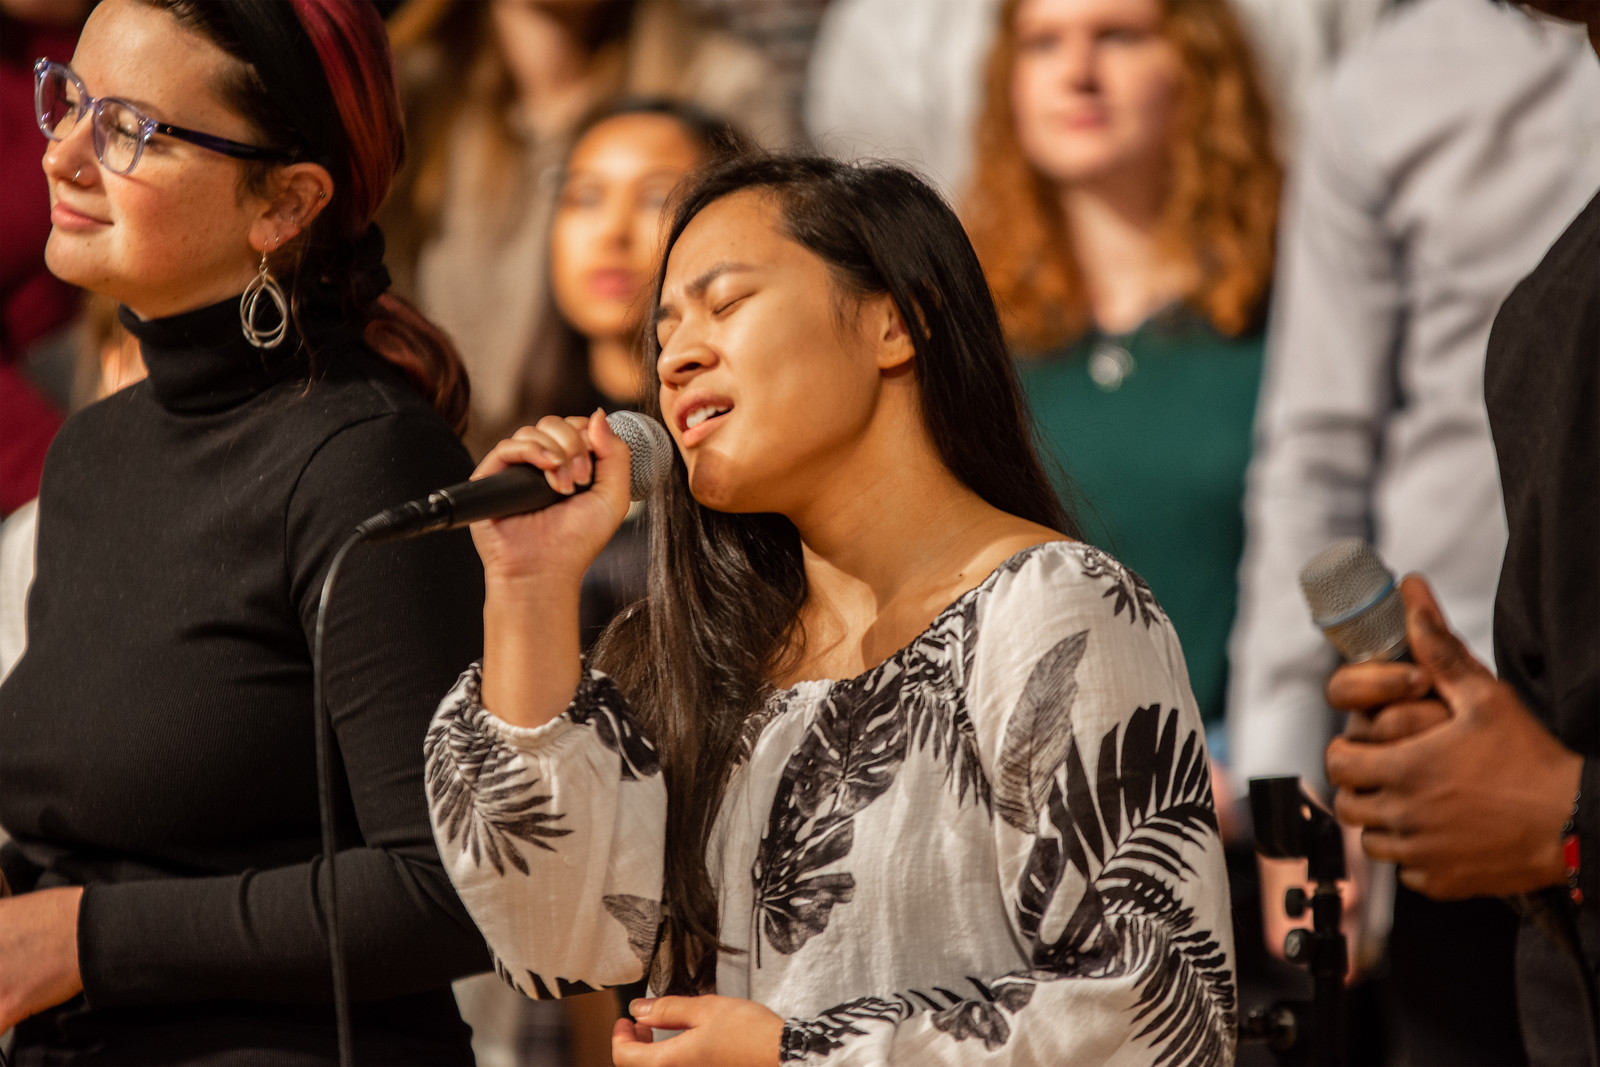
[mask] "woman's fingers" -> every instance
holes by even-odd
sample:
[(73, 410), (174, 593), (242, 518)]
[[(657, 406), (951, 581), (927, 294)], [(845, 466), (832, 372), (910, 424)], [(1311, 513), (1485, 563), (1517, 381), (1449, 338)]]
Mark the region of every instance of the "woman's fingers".
[(631, 458), (627, 445), (611, 429), (601, 409), (591, 415), (562, 418), (546, 417), (534, 425), (521, 428), (495, 446), (479, 465), (473, 478), (487, 477), (517, 463), (532, 466), (544, 471), (550, 485), (559, 492), (570, 495), (580, 486), (595, 486), (620, 515), (626, 511), (629, 499)]
[(593, 473), (588, 444), (582, 425), (587, 419), (569, 420), (546, 416), (533, 426), (524, 426), (494, 447), (474, 472), (474, 479), (486, 477), (517, 464), (532, 466), (545, 471), (549, 484), (559, 492), (571, 494), (577, 486), (589, 484)]
[(618, 1020), (612, 1031), (612, 1056), (615, 1067), (647, 1067), (658, 1062), (660, 1058), (657, 1050), (653, 1049), (653, 1035), (649, 1027), (624, 1018)]

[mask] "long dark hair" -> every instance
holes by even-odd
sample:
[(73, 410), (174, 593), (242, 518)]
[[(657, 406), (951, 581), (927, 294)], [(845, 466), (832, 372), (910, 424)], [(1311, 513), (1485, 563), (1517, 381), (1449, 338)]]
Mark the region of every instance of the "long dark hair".
[[(680, 125), (699, 152), (701, 163), (696, 169), (708, 168), (753, 150), (753, 143), (725, 119), (693, 103), (663, 96), (627, 96), (599, 104), (580, 120), (570, 138), (562, 168), (562, 184), (577, 146), (592, 130), (611, 119), (637, 115), (666, 117)], [(553, 271), (547, 270), (546, 296), (555, 320), (548, 355), (531, 369), (520, 410), (526, 414), (529, 423), (546, 414), (560, 414), (587, 409), (594, 392), (588, 358), (588, 342), (553, 306)], [(545, 255), (551, 254), (548, 242)]]
[[(652, 976), (654, 987), (670, 993), (704, 992), (713, 984), (718, 940), (716, 903), (704, 860), (710, 829), (743, 743), (746, 724), (772, 692), (771, 679), (796, 662), (805, 644), (798, 617), (807, 593), (798, 532), (781, 516), (720, 513), (694, 501), (681, 457), (675, 457), (671, 478), (654, 501), (648, 599), (612, 623), (593, 658), (628, 694), (659, 750), (669, 795), (664, 929)], [(888, 293), (911, 331), (923, 419), (945, 465), (970, 489), (1001, 510), (1075, 536), (1076, 532), (1035, 453), (1030, 422), (984, 275), (956, 216), (938, 194), (908, 170), (888, 164), (851, 164), (805, 155), (739, 159), (707, 172), (684, 194), (675, 211), (654, 293), (658, 305), (668, 256), (687, 225), (708, 205), (735, 192), (757, 189), (775, 198), (785, 235), (823, 259), (844, 298)], [(645, 336), (646, 410), (659, 417), (656, 337)]]
[[(357, 324), (367, 345), (399, 369), (460, 434), (465, 428), (469, 400), (467, 374), (450, 340), (411, 305), (389, 292), (382, 234), (373, 221), (404, 156), (404, 129), (386, 30), (374, 6), (364, 0), (140, 0), (170, 13), (181, 26), (208, 39), (238, 63), (217, 88), (222, 101), (253, 125), (267, 144), (301, 160), (326, 167), (335, 183), (331, 201), (298, 239), (273, 258), (273, 271), (288, 278), (292, 317)], [(265, 190), (276, 163), (246, 164), (242, 186), (255, 194)]]

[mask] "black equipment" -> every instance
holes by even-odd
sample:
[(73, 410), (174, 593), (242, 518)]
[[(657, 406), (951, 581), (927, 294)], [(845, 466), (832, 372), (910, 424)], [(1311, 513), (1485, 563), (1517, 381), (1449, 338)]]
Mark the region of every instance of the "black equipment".
[(1301, 886), (1287, 890), (1284, 905), (1289, 916), (1297, 919), (1310, 908), (1313, 928), (1290, 930), (1283, 948), (1288, 961), (1308, 968), (1313, 978), (1313, 1001), (1280, 1001), (1249, 1013), (1241, 1023), (1241, 1040), (1266, 1040), (1281, 1063), (1341, 1067), (1345, 1062), (1344, 985), (1348, 964), (1347, 946), (1340, 926), (1342, 902), (1337, 884), (1346, 874), (1342, 833), (1334, 817), (1304, 794), (1296, 776), (1250, 779), (1249, 796), (1258, 853), (1271, 859), (1307, 859), (1313, 892), (1309, 900)]

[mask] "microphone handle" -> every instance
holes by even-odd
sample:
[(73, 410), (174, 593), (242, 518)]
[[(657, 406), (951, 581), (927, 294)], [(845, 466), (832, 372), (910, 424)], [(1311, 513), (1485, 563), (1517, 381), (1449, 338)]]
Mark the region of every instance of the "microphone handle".
[[(465, 481), (430, 493), (428, 497), (389, 509), (361, 523), (357, 530), (366, 541), (375, 542), (408, 538), (438, 531), (456, 529), (477, 521), (541, 510), (569, 498), (549, 485), (542, 470), (518, 463), (483, 479)], [(591, 488), (592, 482), (575, 486), (574, 495)]]
[[(569, 495), (558, 492), (550, 486), (543, 471), (531, 466), (518, 464), (487, 478), (461, 483), (439, 491), (449, 504), (450, 520), (444, 529), (452, 529), (485, 519), (503, 517), (540, 510), (567, 499)], [(589, 490), (590, 484), (576, 485), (574, 494)]]

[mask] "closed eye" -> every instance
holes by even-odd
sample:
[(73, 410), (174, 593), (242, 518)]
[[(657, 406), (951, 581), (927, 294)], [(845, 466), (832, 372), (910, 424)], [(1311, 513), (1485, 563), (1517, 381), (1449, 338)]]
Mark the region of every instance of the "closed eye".
[(745, 294), (728, 300), (712, 309), (714, 315), (721, 316), (732, 309), (746, 299), (749, 294)]

